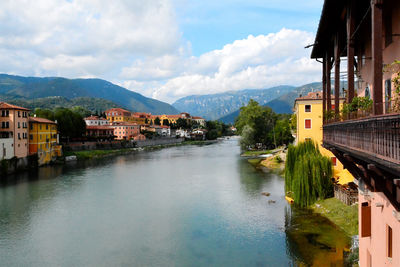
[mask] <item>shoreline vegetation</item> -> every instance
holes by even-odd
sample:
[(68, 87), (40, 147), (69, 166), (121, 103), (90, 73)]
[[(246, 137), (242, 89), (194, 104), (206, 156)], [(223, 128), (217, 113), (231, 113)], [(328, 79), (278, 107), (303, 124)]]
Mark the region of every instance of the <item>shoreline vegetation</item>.
[(63, 160), (59, 160), (60, 163), (63, 164), (66, 157), (72, 156), (76, 156), (76, 160), (83, 160), (113, 156), (124, 155), (142, 151), (148, 151), (161, 149), (171, 147), (175, 147), (189, 145), (207, 145), (212, 144), (218, 142), (218, 140), (206, 140), (204, 141), (185, 141), (181, 143), (170, 144), (149, 146), (132, 148), (113, 149), (103, 150), (92, 150), (74, 151), (70, 151), (64, 152)]
[[(350, 238), (358, 234), (358, 206), (356, 205), (349, 206), (343, 203), (339, 200), (333, 197), (320, 200), (318, 200), (312, 205), (307, 208), (311, 209), (315, 213), (325, 217), (340, 229)], [(282, 149), (276, 152), (272, 150), (260, 150), (244, 151), (240, 156), (247, 158), (248, 162), (257, 168), (263, 167), (274, 173), (275, 173), (284, 177), (285, 173), (286, 152)], [(273, 154), (266, 159), (261, 156), (271, 154)]]

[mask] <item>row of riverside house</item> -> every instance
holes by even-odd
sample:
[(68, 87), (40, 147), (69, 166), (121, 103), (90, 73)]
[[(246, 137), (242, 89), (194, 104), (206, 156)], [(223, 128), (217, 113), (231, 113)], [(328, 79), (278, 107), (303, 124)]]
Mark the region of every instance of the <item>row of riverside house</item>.
[[(381, 266), (400, 266), (400, 99), (398, 78), (400, 78), (400, 0), (325, 0), (311, 57), (321, 62), (323, 87), (322, 98), (322, 114), (334, 114), (334, 120), (323, 119), (323, 130), (322, 145), (332, 153), (354, 177), (358, 185), (359, 229), (359, 263), (360, 267)], [(347, 78), (346, 103), (352, 103), (356, 95), (372, 99), (372, 110), (359, 109), (345, 116), (340, 116), (339, 98), (340, 79), (343, 74), (340, 70), (342, 59), (347, 65), (346, 74)], [(334, 68), (334, 97), (331, 96), (331, 74)], [(332, 98), (335, 104), (332, 108)]]
[(55, 160), (57, 156), (61, 156), (61, 147), (58, 143), (58, 138), (57, 127), (57, 123), (43, 118), (29, 117), (29, 109), (9, 104), (4, 102), (0, 102), (0, 107), (1, 113), (0, 120), (1, 124), (0, 133), (0, 160), (6, 160), (16, 158), (26, 162), (28, 157), (29, 156), (37, 154), (38, 158), (38, 164), (41, 165), (47, 164)]
[[(113, 139), (118, 140), (144, 140), (147, 138), (142, 134), (145, 132), (151, 132), (160, 137), (168, 137), (175, 136), (189, 138), (192, 136), (198, 136), (200, 130), (190, 133), (184, 130), (178, 130), (173, 134), (169, 125), (176, 124), (179, 119), (183, 119), (190, 123), (195, 122), (200, 126), (205, 126), (205, 120), (201, 117), (194, 117), (187, 113), (182, 113), (178, 115), (153, 115), (149, 113), (139, 112), (133, 113), (127, 110), (120, 108), (113, 108), (105, 111), (106, 118), (102, 118), (97, 116), (91, 116), (84, 119), (86, 124), (86, 136), (109, 140)], [(159, 119), (161, 125), (156, 125), (156, 119)], [(165, 123), (168, 119), (168, 125)], [(204, 137), (205, 133), (201, 135)]]

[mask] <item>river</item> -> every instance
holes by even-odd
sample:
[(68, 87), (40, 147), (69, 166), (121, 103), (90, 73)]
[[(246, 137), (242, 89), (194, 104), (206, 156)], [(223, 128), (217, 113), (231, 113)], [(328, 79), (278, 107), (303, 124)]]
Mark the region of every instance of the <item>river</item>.
[[(174, 147), (160, 150), (60, 166), (44, 167), (33, 173), (20, 174), (3, 179), (0, 189), (0, 266), (310, 266), (342, 266), (343, 249), (348, 247), (349, 239), (324, 218), (306, 211), (291, 208), (284, 199), (284, 181), (282, 177), (255, 168), (239, 156), (240, 150), (235, 139), (230, 139), (212, 145)], [(263, 196), (262, 192), (272, 193), (269, 197)]]

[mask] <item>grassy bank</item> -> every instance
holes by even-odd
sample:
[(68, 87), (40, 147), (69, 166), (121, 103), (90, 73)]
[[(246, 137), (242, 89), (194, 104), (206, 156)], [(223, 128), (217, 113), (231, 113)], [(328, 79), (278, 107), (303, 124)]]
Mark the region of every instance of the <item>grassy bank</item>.
[(124, 154), (129, 153), (135, 150), (135, 149), (130, 148), (128, 149), (123, 149), (103, 150), (96, 150), (76, 151), (68, 151), (64, 153), (64, 156), (76, 156), (78, 160), (90, 159), (95, 158), (103, 157), (113, 155), (120, 155)]
[(358, 234), (358, 206), (356, 205), (348, 206), (343, 203), (335, 198), (330, 198), (323, 200), (317, 201), (313, 206), (312, 204), (312, 209), (316, 212), (326, 217), (345, 232), (350, 237)]
[(105, 157), (110, 156), (122, 155), (131, 153), (142, 150), (146, 151), (160, 149), (170, 147), (188, 145), (205, 145), (214, 143), (216, 141), (211, 141), (205, 140), (207, 141), (185, 141), (181, 143), (162, 145), (147, 146), (140, 148), (125, 148), (119, 149), (97, 150), (74, 151), (64, 152), (64, 156), (76, 156), (78, 160), (82, 160), (89, 159)]
[(269, 150), (253, 150), (251, 151), (246, 151), (241, 154), (241, 156), (250, 157), (255, 156), (259, 156), (265, 154), (270, 154), (271, 151)]

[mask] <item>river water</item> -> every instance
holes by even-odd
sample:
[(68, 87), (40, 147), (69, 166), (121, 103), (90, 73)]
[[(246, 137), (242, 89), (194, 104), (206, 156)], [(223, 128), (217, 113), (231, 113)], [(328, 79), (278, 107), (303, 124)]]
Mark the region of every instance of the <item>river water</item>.
[[(239, 156), (240, 151), (236, 140), (230, 139), (213, 145), (176, 147), (76, 164), (40, 168), (37, 172), (21, 174), (4, 179), (0, 187), (0, 266), (311, 266), (342, 266), (343, 251), (348, 245), (349, 241), (344, 234), (323, 218), (307, 211), (291, 208), (284, 199), (283, 178), (255, 168)], [(263, 196), (262, 192), (272, 193), (269, 197)]]

